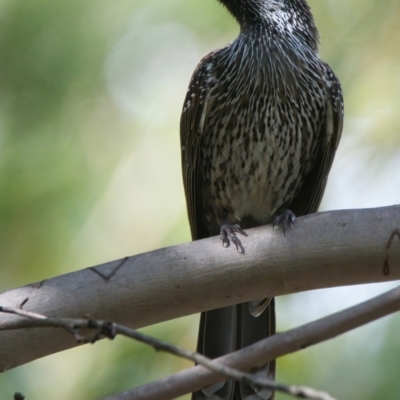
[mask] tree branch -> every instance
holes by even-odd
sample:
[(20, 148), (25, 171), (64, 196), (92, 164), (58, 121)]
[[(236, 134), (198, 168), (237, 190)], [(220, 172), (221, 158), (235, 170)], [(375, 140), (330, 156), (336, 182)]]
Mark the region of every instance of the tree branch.
[[(117, 334), (131, 338), (151, 346), (157, 351), (163, 351), (192, 361), (220, 375), (250, 384), (259, 389), (265, 388), (283, 392), (299, 398), (322, 400), (336, 400), (328, 394), (305, 386), (294, 386), (281, 384), (272, 380), (256, 378), (254, 375), (214, 362), (210, 359), (198, 353), (186, 350), (124, 326), (107, 321), (96, 320), (59, 318), (49, 318), (43, 315), (10, 307), (4, 307), (0, 306), (0, 312), (18, 315), (27, 318), (2, 325), (0, 323), (0, 330), (11, 330), (33, 328), (46, 327), (61, 328), (74, 335), (78, 343), (93, 343), (102, 338), (106, 337), (113, 340)], [(83, 336), (78, 329), (90, 329), (96, 331), (94, 335), (88, 336)]]
[[(281, 333), (260, 341), (252, 345), (215, 360), (216, 362), (244, 371), (249, 371), (265, 364), (269, 361), (290, 353), (295, 352), (310, 346), (332, 338), (392, 313), (400, 310), (400, 287), (394, 289), (363, 303), (291, 330)], [(191, 392), (195, 391), (226, 379), (201, 366), (196, 366), (159, 380), (119, 394), (108, 397), (103, 400), (170, 400)]]
[[(268, 226), (247, 230), (249, 237), (241, 238), (246, 254), (239, 254), (234, 247), (224, 250), (218, 237), (166, 248), (89, 268), (5, 292), (0, 295), (0, 303), (5, 306), (18, 307), (25, 298), (30, 298), (26, 308), (51, 317), (83, 317), (88, 315), (104, 320), (111, 320), (135, 328), (141, 327), (206, 310), (243, 302), (253, 299), (281, 295), (314, 289), (400, 279), (400, 247), (396, 239), (389, 243), (392, 232), (400, 226), (400, 205), (382, 208), (327, 212), (299, 218), (296, 228), (288, 231), (285, 237)], [(72, 337), (66, 332), (49, 329), (30, 330), (0, 333), (0, 372), (76, 345)], [(0, 315), (0, 323), (16, 320), (21, 317), (10, 315)], [(386, 277), (383, 273), (384, 267), (391, 271)]]

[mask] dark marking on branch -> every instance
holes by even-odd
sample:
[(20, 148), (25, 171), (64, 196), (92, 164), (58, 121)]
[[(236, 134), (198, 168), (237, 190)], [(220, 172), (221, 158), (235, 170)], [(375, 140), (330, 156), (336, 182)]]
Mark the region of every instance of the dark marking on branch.
[(390, 271), (389, 264), (389, 254), (391, 245), (393, 240), (396, 235), (399, 240), (400, 240), (400, 233), (399, 229), (395, 229), (391, 234), (385, 248), (385, 257), (384, 264), (383, 273), (385, 276), (389, 275)]
[(25, 304), (29, 301), (29, 298), (25, 298), (19, 306), (20, 309), (22, 309)]
[(39, 289), (43, 286), (46, 281), (47, 280), (42, 280), (42, 281), (28, 285), (29, 286), (35, 289)]
[(125, 258), (121, 260), (119, 264), (112, 270), (110, 274), (106, 275), (99, 271), (94, 267), (90, 267), (89, 269), (91, 270), (101, 277), (103, 280), (108, 281), (112, 278), (123, 265), (128, 259), (130, 257), (125, 257)]

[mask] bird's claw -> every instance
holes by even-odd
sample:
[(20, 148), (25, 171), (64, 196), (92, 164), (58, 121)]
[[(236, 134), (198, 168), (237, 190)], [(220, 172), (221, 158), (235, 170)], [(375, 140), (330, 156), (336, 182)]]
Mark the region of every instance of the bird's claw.
[(284, 212), (276, 217), (273, 223), (273, 228), (275, 231), (275, 227), (281, 228), (283, 232), (284, 236), (287, 229), (291, 226), (294, 228), (296, 219), (295, 215), (291, 210), (287, 209)]
[(238, 233), (244, 236), (247, 236), (246, 232), (242, 230), (238, 224), (231, 224), (227, 222), (223, 222), (220, 228), (220, 239), (221, 237), (223, 247), (229, 247), (231, 240), (235, 245), (237, 250), (239, 251), (239, 247), (242, 248), (241, 243), (239, 239), (236, 235), (236, 233)]

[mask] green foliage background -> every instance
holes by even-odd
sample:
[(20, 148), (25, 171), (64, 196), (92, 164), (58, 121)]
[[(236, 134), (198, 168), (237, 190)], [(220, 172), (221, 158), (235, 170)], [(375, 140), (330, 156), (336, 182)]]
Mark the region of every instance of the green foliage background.
[[(0, 250), (2, 265), (0, 271), (0, 291), (120, 257), (190, 240), (180, 175), (179, 120), (181, 107), (191, 73), (202, 56), (232, 40), (238, 32), (236, 24), (216, 0), (113, 0), (3, 0), (0, 4)], [(400, 202), (399, 184), (400, 76), (399, 24), (400, 4), (397, 0), (310, 0), (322, 38), (321, 54), (331, 65), (342, 81), (345, 94), (346, 120), (343, 140), (324, 201), (324, 209), (376, 206)], [(190, 363), (157, 353), (141, 345), (118, 337), (114, 342), (103, 342), (47, 357), (0, 375), (0, 399), (11, 399), (14, 392), (21, 391), (28, 399), (94, 399), (139, 385), (187, 367)], [(309, 385), (329, 391), (339, 399), (396, 399), (400, 398), (398, 317), (394, 316), (327, 343), (284, 358), (278, 362), (278, 380)], [(279, 329), (283, 330), (368, 297), (383, 288), (365, 287), (334, 292), (322, 291), (278, 298)], [(197, 332), (197, 315), (146, 328), (150, 334), (193, 349)]]

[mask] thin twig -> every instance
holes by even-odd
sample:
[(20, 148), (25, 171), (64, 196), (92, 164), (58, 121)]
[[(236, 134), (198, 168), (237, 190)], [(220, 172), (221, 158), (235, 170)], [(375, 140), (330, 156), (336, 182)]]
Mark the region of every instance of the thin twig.
[[(136, 340), (151, 346), (157, 351), (163, 351), (192, 361), (203, 366), (216, 373), (251, 385), (258, 389), (264, 388), (283, 392), (299, 398), (322, 400), (335, 400), (333, 397), (326, 393), (308, 387), (300, 386), (293, 386), (277, 383), (272, 380), (255, 378), (252, 374), (243, 372), (216, 362), (202, 355), (173, 345), (119, 324), (107, 321), (88, 319), (50, 318), (43, 315), (11, 307), (0, 307), (0, 312), (18, 315), (25, 318), (19, 320), (1, 324), (0, 330), (8, 330), (41, 327), (51, 327), (64, 329), (73, 334), (79, 343), (93, 343), (104, 337), (112, 339), (119, 334)], [(96, 330), (94, 335), (85, 337), (79, 334), (79, 329), (92, 329)]]
[[(400, 310), (400, 286), (372, 299), (341, 311), (282, 333), (277, 334), (214, 360), (221, 364), (245, 371), (250, 371), (267, 363), (272, 360), (333, 338), (368, 323)], [(103, 400), (170, 400), (219, 382), (222, 377), (199, 365), (149, 383), (108, 397)]]

